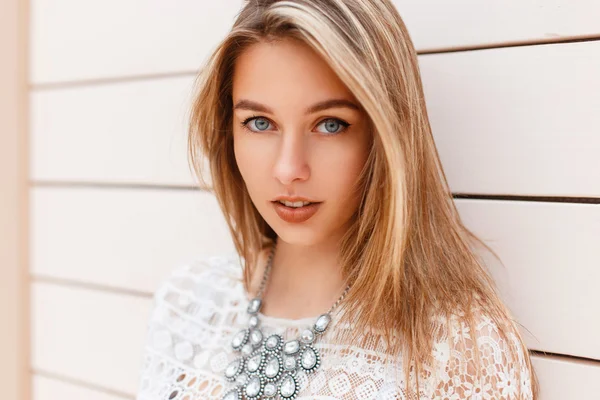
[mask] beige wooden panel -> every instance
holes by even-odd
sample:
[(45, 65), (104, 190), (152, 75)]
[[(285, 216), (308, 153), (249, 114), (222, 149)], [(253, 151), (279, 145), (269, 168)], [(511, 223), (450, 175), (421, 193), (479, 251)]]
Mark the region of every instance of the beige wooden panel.
[(31, 133), (31, 175), (33, 180), (144, 183), (181, 185), (194, 183), (187, 161), (187, 116), (190, 105), (193, 80), (192, 76), (175, 78), (159, 79), (53, 90), (33, 91), (31, 95), (32, 114)]
[(16, 0), (0, 1), (0, 391), (2, 400), (30, 400), (30, 378), (28, 373), (29, 341), (29, 303), (28, 260), (27, 256), (29, 249), (27, 224), (29, 195), (28, 182), (27, 120), (29, 111), (27, 105), (27, 79), (26, 72), (28, 61), (26, 55), (28, 8), (27, 2)]
[(174, 2), (151, 0), (109, 0), (103, 1), (83, 0), (33, 0), (31, 7), (31, 82), (35, 84), (153, 74), (160, 74), (196, 70), (212, 48), (231, 26), (241, 5), (241, 0), (200, 1), (194, 0), (179, 0)]
[(600, 392), (600, 363), (583, 361), (571, 360), (556, 357), (534, 356), (533, 358), (534, 366), (539, 378), (541, 390), (540, 393), (540, 400), (592, 399), (597, 399)]
[[(600, 196), (600, 137), (597, 133), (600, 129), (600, 82), (596, 77), (600, 64), (600, 41), (421, 56), (420, 60), (430, 115), (436, 141), (453, 191), (464, 193), (576, 196)], [(33, 92), (32, 99), (32, 175), (33, 180), (109, 182), (191, 185), (194, 181), (187, 162), (186, 143), (186, 117), (190, 99), (191, 76), (87, 87)]]
[(143, 353), (143, 346), (151, 305), (151, 299), (39, 282), (33, 282), (32, 287), (32, 368), (63, 376), (89, 384), (125, 393), (132, 396), (136, 393)]
[(545, 45), (420, 56), (420, 63), (434, 136), (453, 192), (468, 193), (579, 196), (600, 196), (600, 112), (600, 78), (600, 41), (565, 44)]
[[(103, 2), (70, 0), (33, 0), (32, 5), (32, 20), (31, 79), (33, 83), (43, 83), (195, 70), (210, 50), (230, 27), (241, 5), (241, 0), (223, 0), (216, 2), (185, 0), (170, 2), (124, 0), (112, 0)], [(425, 50), (537, 40), (556, 40), (600, 34), (597, 18), (600, 13), (600, 4), (594, 0), (553, 0), (526, 0), (488, 1), (466, 0), (449, 2), (442, 0), (394, 0), (407, 25), (418, 49)]]
[(32, 262), (31, 269), (33, 274), (151, 292), (174, 265), (194, 257), (233, 250), (233, 245), (223, 217), (213, 196), (205, 192), (188, 190), (126, 189), (39, 187), (32, 190)]
[(101, 391), (91, 389), (84, 386), (76, 385), (59, 380), (45, 377), (36, 374), (33, 379), (33, 396), (32, 400), (128, 400), (134, 398), (128, 396), (124, 397)]
[(408, 27), (417, 48), (428, 51), (442, 49), (476, 46), (486, 46), (507, 43), (556, 40), (600, 35), (600, 26), (598, 22), (600, 15), (600, 2), (593, 0), (491, 0), (486, 1), (474, 0), (393, 0)]
[(600, 272), (598, 265), (600, 258), (600, 209), (597, 205), (473, 200), (456, 200), (465, 224), (489, 244), (498, 254), (506, 267), (505, 269), (490, 260), (490, 265), (507, 303), (514, 313), (516, 320), (532, 333), (523, 330), (529, 347), (533, 349), (600, 360), (600, 294), (598, 287)]

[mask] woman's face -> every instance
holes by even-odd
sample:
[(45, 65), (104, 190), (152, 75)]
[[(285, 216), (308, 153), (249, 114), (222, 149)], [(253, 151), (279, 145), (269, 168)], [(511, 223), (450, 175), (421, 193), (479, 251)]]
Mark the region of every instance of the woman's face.
[[(235, 159), (250, 196), (257, 210), (283, 241), (293, 244), (308, 245), (321, 244), (326, 241), (338, 241), (346, 230), (351, 217), (360, 203), (359, 192), (354, 189), (369, 152), (370, 140), (368, 118), (354, 97), (327, 64), (307, 45), (293, 39), (271, 42), (262, 42), (250, 46), (236, 60), (233, 81), (233, 126)], [(319, 204), (294, 209), (275, 201), (279, 196), (304, 198)]]

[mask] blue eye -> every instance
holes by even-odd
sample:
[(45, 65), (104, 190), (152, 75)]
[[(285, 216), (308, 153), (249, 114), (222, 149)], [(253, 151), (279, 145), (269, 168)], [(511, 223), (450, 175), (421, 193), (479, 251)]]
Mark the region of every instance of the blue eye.
[[(351, 124), (336, 118), (327, 118), (319, 123), (317, 126), (323, 125), (325, 127), (325, 131), (318, 130), (327, 136), (331, 136), (340, 133), (349, 127)], [(270, 122), (266, 117), (252, 116), (240, 123), (243, 128), (255, 133), (268, 131), (270, 126)]]
[(339, 133), (347, 128), (350, 124), (347, 123), (341, 120), (333, 118), (328, 118), (320, 123), (318, 126), (320, 125), (324, 125), (326, 130), (326, 132), (322, 132), (329, 135), (333, 135)]
[[(246, 128), (254, 132), (259, 132), (267, 130), (269, 126), (269, 122), (266, 118), (260, 117), (250, 117), (242, 122), (241, 125)], [(250, 127), (249, 129), (248, 125), (253, 123), (254, 127), (254, 128)]]

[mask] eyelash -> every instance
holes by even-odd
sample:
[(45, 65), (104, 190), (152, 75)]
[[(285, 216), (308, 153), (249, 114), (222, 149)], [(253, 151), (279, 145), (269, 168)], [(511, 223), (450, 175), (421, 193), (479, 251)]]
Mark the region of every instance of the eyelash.
[[(338, 118), (329, 117), (324, 119), (320, 121), (317, 125), (319, 125), (324, 122), (332, 120), (337, 121), (341, 126), (342, 124), (343, 129), (337, 132), (333, 133), (322, 133), (326, 136), (334, 136), (342, 133), (346, 131), (351, 124), (350, 124), (345, 121)], [(247, 125), (248, 123), (255, 119), (261, 118), (266, 120), (272, 123), (269, 119), (263, 116), (259, 116), (253, 115), (240, 123), (243, 129), (247, 130), (251, 133), (261, 133), (256, 131), (251, 130)]]

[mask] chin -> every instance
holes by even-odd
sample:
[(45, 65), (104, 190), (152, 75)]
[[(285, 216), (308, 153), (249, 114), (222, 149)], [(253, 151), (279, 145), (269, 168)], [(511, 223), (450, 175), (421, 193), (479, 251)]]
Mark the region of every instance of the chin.
[[(288, 224), (280, 220), (278, 225), (270, 225), (278, 236), (280, 241), (282, 241), (288, 244), (302, 246), (312, 246), (323, 242), (327, 236), (327, 233), (317, 229), (315, 227), (303, 226), (300, 224)], [(286, 227), (282, 224), (288, 225)]]

